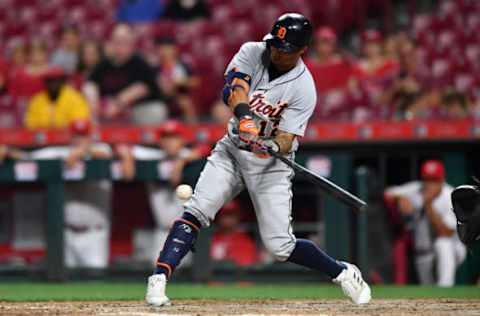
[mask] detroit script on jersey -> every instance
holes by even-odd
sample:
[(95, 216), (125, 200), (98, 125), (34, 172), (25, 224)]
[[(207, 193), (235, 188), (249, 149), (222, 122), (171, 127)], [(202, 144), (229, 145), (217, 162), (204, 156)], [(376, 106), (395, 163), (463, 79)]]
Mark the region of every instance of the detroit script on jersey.
[[(286, 73), (270, 81), (268, 70), (268, 63), (265, 59), (269, 52), (265, 42), (248, 42), (243, 44), (237, 53), (232, 59), (226, 69), (225, 74), (233, 69), (251, 77), (249, 100), (251, 110), (260, 129), (260, 137), (265, 138), (274, 137), (277, 129), (300, 137), (304, 135), (307, 123), (314, 110), (316, 103), (316, 91), (312, 76), (300, 58), (295, 67)], [(228, 127), (228, 136), (237, 145), (242, 145), (238, 137), (238, 121), (234, 116), (230, 121)], [(298, 148), (298, 141), (295, 137), (292, 147), (292, 152)]]
[(267, 101), (264, 91), (255, 91), (250, 98), (250, 110), (255, 114), (255, 118), (260, 128), (259, 137), (273, 137), (276, 135), (277, 129), (281, 119), (281, 115), (288, 106), (288, 103), (284, 101), (277, 101), (276, 104), (272, 104)]

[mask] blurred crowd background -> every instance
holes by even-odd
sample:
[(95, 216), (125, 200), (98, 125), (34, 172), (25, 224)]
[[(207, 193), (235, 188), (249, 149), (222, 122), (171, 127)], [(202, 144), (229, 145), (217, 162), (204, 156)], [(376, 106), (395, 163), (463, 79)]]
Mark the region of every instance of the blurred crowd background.
[[(103, 269), (110, 266), (142, 263), (150, 269), (173, 220), (181, 213), (181, 202), (175, 197), (174, 188), (186, 180), (187, 168), (209, 155), (211, 144), (192, 142), (184, 136), (197, 124), (225, 125), (232, 114), (220, 99), (224, 68), (244, 41), (261, 41), (278, 16), (286, 12), (299, 12), (310, 18), (315, 27), (314, 40), (304, 59), (314, 77), (318, 95), (318, 103), (311, 122), (340, 122), (347, 123), (415, 121), (480, 120), (480, 2), (465, 0), (324, 0), (0, 0), (0, 132), (4, 136), (17, 129), (70, 131), (69, 144), (32, 148), (0, 144), (0, 172), (4, 161), (65, 160), (64, 178), (68, 180), (84, 179), (86, 171), (85, 159), (114, 159), (111, 171), (114, 182), (109, 179), (68, 182), (65, 187), (65, 265), (70, 268)], [(371, 282), (417, 283), (450, 286), (455, 283), (455, 271), (465, 258), (466, 250), (457, 238), (449, 197), (452, 187), (446, 181), (448, 171), (440, 158), (441, 149), (437, 148), (426, 154), (415, 153), (404, 160), (400, 156), (359, 158), (356, 165), (378, 163), (379, 176), (373, 194), (375, 198), (369, 217), (369, 236), (376, 239), (368, 254), (378, 259), (365, 274)], [(2, 185), (0, 192), (0, 269), (41, 266), (45, 257), (45, 191), (37, 185)], [(219, 214), (207, 251), (213, 261), (228, 262), (239, 270), (267, 266), (274, 260), (262, 249), (255, 226), (255, 218), (248, 196), (244, 194), (224, 207)], [(294, 213), (300, 235), (314, 240), (323, 247), (326, 218), (318, 201), (318, 192), (300, 180), (294, 184), (296, 196)], [(101, 142), (93, 131), (110, 126), (126, 128), (135, 126), (156, 127), (147, 140), (148, 145), (118, 143), (113, 136), (110, 144)], [(141, 161), (158, 161), (156, 181), (134, 182)], [(337, 165), (336, 159), (313, 158), (309, 167), (328, 175)], [(28, 163), (14, 165), (16, 180), (34, 180), (35, 167)], [(461, 282), (477, 282), (479, 266), (471, 272)], [(187, 258), (184, 268), (192, 267), (192, 258)]]
[(90, 110), (71, 109), (73, 117), (89, 117), (100, 124), (148, 124), (175, 118), (188, 122), (209, 121), (223, 121), (228, 114), (218, 101), (225, 65), (243, 42), (259, 40), (270, 31), (272, 22), (283, 12), (298, 11), (311, 18), (316, 28), (314, 42), (305, 59), (316, 81), (319, 97), (313, 120), (337, 120), (361, 122), (372, 120), (456, 119), (470, 117), (479, 113), (478, 107), (480, 6), (474, 1), (406, 1), (374, 0), (310, 1), (306, 0), (284, 1), (211, 1), (193, 0), (171, 1), (130, 1), (112, 0), (90, 1), (68, 0), (3, 0), (0, 4), (0, 127), (63, 127), (65, 119), (53, 120), (41, 119), (39, 93), (49, 88), (47, 81), (60, 81), (69, 87), (64, 98), (81, 99), (75, 92), (81, 93)]

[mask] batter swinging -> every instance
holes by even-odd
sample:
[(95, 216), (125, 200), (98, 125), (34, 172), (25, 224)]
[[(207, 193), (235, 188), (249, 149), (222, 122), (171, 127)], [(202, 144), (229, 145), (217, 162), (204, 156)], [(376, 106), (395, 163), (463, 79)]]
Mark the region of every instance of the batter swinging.
[(369, 303), (371, 296), (370, 287), (363, 280), (359, 269), (351, 264), (334, 260), (309, 240), (295, 238), (292, 232), (291, 221), (292, 194), (291, 185), (293, 170), (280, 161), (268, 155), (267, 148), (293, 158), (298, 145), (297, 137), (303, 136), (308, 122), (316, 103), (316, 93), (313, 78), (300, 57), (306, 52), (312, 36), (312, 25), (303, 15), (290, 13), (281, 16), (275, 23), (271, 32), (265, 36), (263, 42), (248, 42), (243, 45), (227, 67), (223, 92), (224, 102), (232, 109), (234, 116), (228, 125), (228, 133), (216, 144), (197, 183), (193, 197), (185, 204), (183, 217), (175, 222), (160, 254), (154, 274), (149, 277), (146, 298), (147, 303), (156, 306), (169, 305), (170, 301), (165, 293), (167, 281), (182, 258), (193, 248), (199, 229), (210, 225), (219, 209), (243, 190), (247, 188), (254, 206), (262, 239), (266, 248), (280, 261), (288, 261), (326, 273), (335, 283), (340, 284), (345, 294), (358, 304)]

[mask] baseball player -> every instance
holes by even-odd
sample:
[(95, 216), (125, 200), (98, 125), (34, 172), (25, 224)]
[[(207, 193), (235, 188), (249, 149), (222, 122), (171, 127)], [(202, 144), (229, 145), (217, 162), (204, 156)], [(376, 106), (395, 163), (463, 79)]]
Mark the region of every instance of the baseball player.
[(421, 175), (422, 181), (412, 181), (399, 186), (395, 186), (387, 189), (386, 194), (391, 197), (397, 199), (399, 210), (405, 218), (407, 224), (411, 230), (414, 241), (415, 265), (419, 279), (421, 284), (434, 284), (434, 273), (436, 265), (437, 286), (448, 287), (454, 285), (456, 268), (464, 261), (466, 250), (455, 232), (456, 220), (452, 211), (451, 196), (453, 189), (445, 180), (445, 169), (443, 163), (438, 160), (426, 160), (421, 167)]
[[(65, 265), (70, 268), (104, 268), (108, 266), (109, 253), (111, 200), (112, 182), (108, 179), (102, 179), (91, 181), (73, 181), (65, 184), (65, 206), (64, 211), (65, 231)], [(78, 120), (71, 123), (70, 129), (73, 136), (71, 143), (67, 146), (56, 146), (39, 149), (28, 154), (28, 158), (37, 160), (48, 159), (64, 159), (65, 163), (64, 176), (73, 179), (83, 178), (84, 168), (83, 159), (95, 158), (100, 159), (111, 159), (114, 153), (110, 145), (93, 141), (90, 122), (85, 120)], [(127, 167), (122, 165), (122, 171), (125, 178), (127, 173)]]
[(278, 18), (271, 31), (262, 42), (248, 42), (243, 45), (226, 68), (223, 98), (234, 114), (227, 128), (228, 132), (216, 145), (208, 159), (191, 199), (184, 204), (184, 214), (173, 225), (157, 261), (157, 266), (153, 275), (149, 277), (146, 298), (147, 303), (155, 306), (170, 305), (165, 292), (167, 282), (182, 258), (192, 249), (200, 228), (209, 226), (219, 209), (243, 190), (248, 190), (254, 206), (263, 243), (268, 251), (279, 261), (288, 261), (326, 273), (335, 283), (340, 284), (345, 294), (358, 304), (368, 303), (371, 297), (370, 288), (364, 281), (358, 268), (351, 264), (334, 260), (309, 240), (295, 238), (292, 232), (291, 215), (293, 170), (280, 161), (268, 155), (268, 149), (275, 151), (292, 158), (298, 147), (298, 137), (303, 136), (308, 122), (316, 103), (316, 93), (313, 78), (300, 57), (306, 52), (312, 36), (312, 25), (302, 14), (290, 13)]

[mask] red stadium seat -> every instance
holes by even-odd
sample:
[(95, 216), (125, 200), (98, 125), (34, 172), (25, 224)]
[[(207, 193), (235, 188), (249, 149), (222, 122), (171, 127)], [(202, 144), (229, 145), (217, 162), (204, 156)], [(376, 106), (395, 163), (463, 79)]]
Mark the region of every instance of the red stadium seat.
[(15, 8), (32, 7), (38, 7), (40, 4), (41, 3), (37, 0), (15, 0), (12, 4)]
[(27, 34), (27, 28), (25, 25), (16, 23), (14, 24), (11, 23), (7, 25), (4, 31), (4, 38), (21, 37), (25, 37)]
[(57, 18), (58, 10), (54, 8), (43, 8), (39, 10), (37, 14), (37, 21), (41, 23), (44, 22), (49, 22), (51, 23), (57, 21)]

